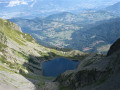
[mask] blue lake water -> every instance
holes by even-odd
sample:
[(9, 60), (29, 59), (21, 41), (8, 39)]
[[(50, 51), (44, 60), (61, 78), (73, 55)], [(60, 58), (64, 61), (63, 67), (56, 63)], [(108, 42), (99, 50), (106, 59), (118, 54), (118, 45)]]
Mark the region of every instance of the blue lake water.
[(79, 62), (78, 61), (74, 61), (64, 58), (57, 58), (50, 61), (44, 62), (42, 64), (42, 68), (44, 73), (42, 74), (45, 76), (51, 76), (56, 77), (60, 74), (66, 71), (67, 70), (72, 70), (76, 68)]

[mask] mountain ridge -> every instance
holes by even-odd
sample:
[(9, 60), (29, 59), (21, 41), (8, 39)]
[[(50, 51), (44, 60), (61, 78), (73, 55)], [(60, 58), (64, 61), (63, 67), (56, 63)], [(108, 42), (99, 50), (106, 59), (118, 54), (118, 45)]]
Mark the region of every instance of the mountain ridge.
[(115, 4), (110, 6), (104, 9), (107, 11), (116, 15), (120, 16), (120, 13), (118, 12), (120, 9), (120, 2), (116, 3)]

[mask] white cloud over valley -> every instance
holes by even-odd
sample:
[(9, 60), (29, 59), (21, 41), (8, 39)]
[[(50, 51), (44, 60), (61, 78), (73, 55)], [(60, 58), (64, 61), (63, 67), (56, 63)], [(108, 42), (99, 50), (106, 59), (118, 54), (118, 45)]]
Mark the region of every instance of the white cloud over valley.
[(23, 0), (14, 0), (10, 1), (7, 7), (11, 7), (19, 5), (23, 4), (21, 5), (28, 5), (28, 2), (27, 2)]

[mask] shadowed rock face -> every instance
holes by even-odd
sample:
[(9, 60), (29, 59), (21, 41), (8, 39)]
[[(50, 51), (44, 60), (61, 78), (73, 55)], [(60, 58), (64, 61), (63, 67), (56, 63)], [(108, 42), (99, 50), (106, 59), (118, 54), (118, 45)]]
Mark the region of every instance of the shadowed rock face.
[(109, 56), (115, 52), (119, 50), (120, 50), (120, 37), (110, 48), (110, 49), (107, 54), (107, 56)]
[(68, 87), (72, 88), (68, 90), (120, 90), (120, 52), (119, 54), (120, 48), (120, 39), (118, 39), (111, 47), (107, 55), (107, 57), (105, 57), (95, 54), (97, 55), (93, 55), (89, 56), (83, 60), (81, 62), (78, 66), (78, 68), (74, 70), (68, 71), (67, 71), (63, 73), (58, 77), (57, 76), (56, 82), (57, 80), (60, 84), (62, 88), (70, 88)]

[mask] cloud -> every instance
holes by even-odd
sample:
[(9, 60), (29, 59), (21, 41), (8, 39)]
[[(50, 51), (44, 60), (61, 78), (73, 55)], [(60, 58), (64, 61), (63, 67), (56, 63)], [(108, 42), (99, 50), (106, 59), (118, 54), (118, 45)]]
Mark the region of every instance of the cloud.
[(28, 3), (23, 0), (13, 0), (15, 1), (10, 1), (7, 7), (13, 7), (18, 5), (22, 5), (20, 4), (24, 5), (28, 5)]
[(30, 0), (34, 2), (29, 6), (32, 7), (33, 7), (37, 1), (36, 0)]

